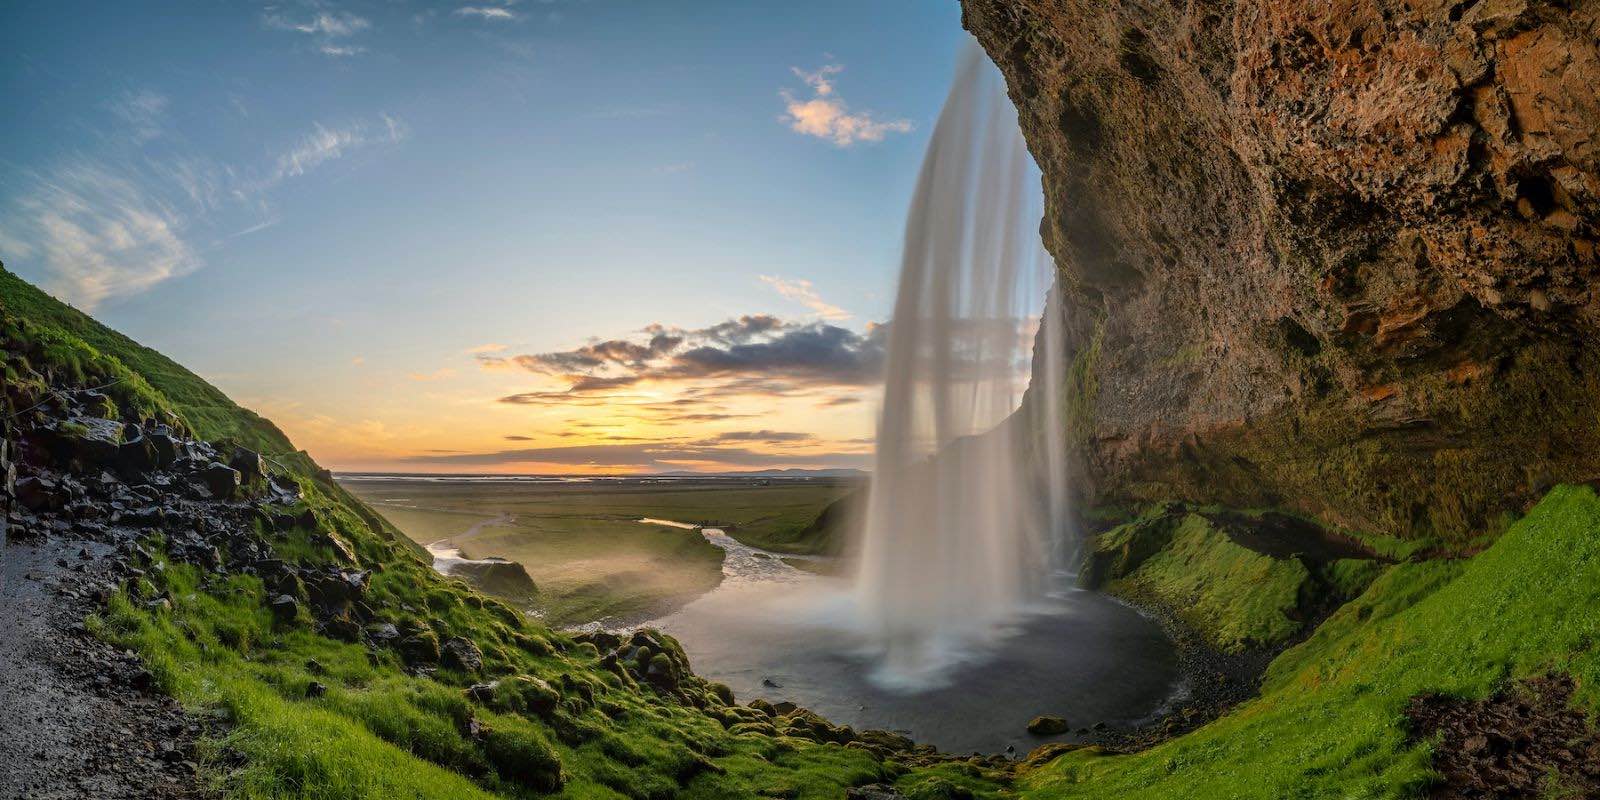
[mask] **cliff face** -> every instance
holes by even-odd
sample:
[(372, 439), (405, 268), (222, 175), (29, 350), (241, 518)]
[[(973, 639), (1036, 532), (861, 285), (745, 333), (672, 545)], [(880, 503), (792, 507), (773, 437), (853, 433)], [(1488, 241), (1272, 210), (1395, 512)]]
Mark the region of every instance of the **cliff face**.
[(1453, 538), (1496, 527), (1502, 511), (1519, 510), (1553, 483), (1600, 476), (1600, 244), (1600, 2), (1536, 3), (1519, 0), (1258, 0), (1153, 3), (1130, 0), (964, 0), (964, 22), (1004, 71), (1030, 147), (1044, 172), (1047, 210), (1041, 231), (1059, 266), (1073, 342), (1069, 414), (1092, 502), (1174, 498), (1239, 506), (1279, 505), (1362, 531)]

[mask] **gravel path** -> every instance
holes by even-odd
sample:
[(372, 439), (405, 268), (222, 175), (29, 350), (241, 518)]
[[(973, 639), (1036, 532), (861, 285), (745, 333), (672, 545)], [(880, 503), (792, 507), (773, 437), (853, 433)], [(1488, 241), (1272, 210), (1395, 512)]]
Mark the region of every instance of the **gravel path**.
[(149, 676), (131, 654), (118, 651), (84, 633), (82, 621), (114, 582), (109, 574), (116, 552), (109, 546), (56, 535), (21, 537), (14, 526), (0, 556), (0, 798), (38, 800), (153, 798), (187, 800), (211, 797), (195, 774), (194, 743), (202, 730), (169, 698), (151, 693)]

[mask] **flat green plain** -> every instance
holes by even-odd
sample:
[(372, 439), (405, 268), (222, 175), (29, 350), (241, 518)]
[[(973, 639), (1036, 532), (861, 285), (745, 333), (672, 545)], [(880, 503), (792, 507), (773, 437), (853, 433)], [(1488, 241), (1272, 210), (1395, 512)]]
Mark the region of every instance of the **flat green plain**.
[(805, 529), (828, 504), (858, 485), (843, 479), (769, 481), (753, 479), (680, 479), (658, 482), (638, 480), (559, 482), (403, 479), (348, 475), (340, 483), (375, 508), (412, 540), (425, 545), (447, 540), (469, 558), (499, 557), (521, 563), (540, 590), (533, 609), (554, 625), (575, 625), (594, 621), (635, 622), (664, 615), (715, 587), (720, 582), (722, 553), (693, 529), (640, 523), (645, 518), (724, 528), (737, 539), (761, 546), (788, 539), (807, 552), (794, 534)]

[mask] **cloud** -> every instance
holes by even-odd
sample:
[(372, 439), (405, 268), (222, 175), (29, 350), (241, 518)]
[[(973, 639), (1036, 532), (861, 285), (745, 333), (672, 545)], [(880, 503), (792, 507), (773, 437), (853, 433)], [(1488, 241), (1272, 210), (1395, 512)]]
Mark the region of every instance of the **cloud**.
[(362, 54), (368, 51), (363, 46), (351, 45), (342, 45), (324, 44), (319, 47), (319, 51), (325, 55), (336, 57), (348, 57)]
[(487, 343), (475, 347), (469, 348), (466, 352), (474, 355), (495, 353), (504, 351), (509, 348), (507, 345), (498, 343)]
[(267, 183), (274, 184), (287, 178), (301, 176), (323, 163), (340, 158), (350, 151), (373, 144), (386, 143), (397, 143), (405, 138), (409, 130), (397, 119), (383, 113), (380, 117), (383, 123), (382, 131), (375, 131), (371, 125), (357, 123), (336, 127), (329, 127), (314, 122), (312, 132), (305, 135), (288, 150), (278, 156), (275, 171)]
[(810, 88), (810, 97), (797, 97), (786, 88), (778, 92), (785, 103), (785, 113), (778, 118), (796, 132), (829, 140), (839, 147), (847, 147), (859, 142), (878, 142), (891, 133), (907, 133), (913, 129), (912, 123), (905, 119), (879, 120), (869, 111), (850, 112), (848, 105), (837, 93), (832, 77), (843, 71), (843, 66), (830, 63), (811, 73), (794, 67), (792, 72)]
[(185, 215), (159, 197), (144, 190), (130, 174), (88, 160), (76, 160), (43, 175), (36, 175), (30, 189), (18, 195), (0, 225), (0, 237), (10, 249), (42, 260), (53, 276), (46, 288), (89, 312), (106, 300), (138, 293), (170, 278), (192, 272), (203, 263), (184, 237)]
[(743, 447), (696, 443), (662, 442), (646, 442), (629, 444), (602, 444), (525, 448), (476, 453), (415, 455), (402, 459), (409, 463), (439, 466), (500, 466), (516, 464), (555, 464), (576, 467), (620, 467), (649, 470), (668, 470), (698, 467), (734, 467), (753, 468), (801, 465), (815, 467), (863, 467), (868, 457), (861, 453), (820, 452), (816, 453), (765, 453)]
[(567, 390), (527, 392), (502, 398), (502, 402), (514, 404), (553, 404), (650, 383), (694, 383), (686, 391), (701, 399), (742, 394), (781, 396), (812, 388), (869, 385), (879, 380), (885, 341), (883, 326), (870, 326), (864, 334), (823, 322), (787, 322), (769, 315), (748, 315), (699, 329), (685, 330), (652, 324), (633, 338), (594, 341), (572, 350), (507, 356), (480, 353), (479, 362), (489, 368), (517, 368), (567, 381)]
[(761, 275), (761, 280), (771, 286), (785, 297), (795, 301), (810, 309), (820, 318), (830, 320), (840, 320), (849, 319), (852, 315), (840, 307), (825, 302), (818, 294), (809, 280), (791, 280), (769, 275)]
[(314, 14), (309, 19), (293, 18), (271, 11), (261, 19), (267, 28), (307, 35), (315, 44), (318, 52), (331, 57), (349, 57), (366, 52), (366, 47), (341, 42), (371, 27), (370, 20), (347, 12), (325, 11)]
[(486, 20), (503, 21), (510, 21), (518, 19), (520, 15), (505, 8), (484, 6), (463, 6), (456, 9), (453, 13), (458, 16), (475, 17)]
[(269, 14), (263, 19), (269, 27), (312, 35), (336, 37), (347, 37), (370, 27), (370, 23), (367, 19), (345, 12), (321, 12), (304, 22), (294, 21), (277, 14)]
[(30, 260), (50, 276), (43, 280), (49, 291), (91, 312), (102, 303), (142, 292), (168, 279), (191, 273), (205, 264), (195, 240), (221, 246), (226, 240), (266, 229), (279, 221), (269, 197), (272, 188), (364, 146), (401, 141), (408, 133), (403, 121), (382, 113), (376, 121), (332, 127), (319, 124), (273, 161), (252, 166), (235, 166), (178, 149), (184, 139), (177, 130), (157, 153), (141, 145), (168, 132), (167, 97), (151, 88), (121, 93), (102, 105), (113, 133), (96, 152), (61, 158), (37, 170), (22, 171), (6, 190), (0, 210), (0, 244), (15, 267)]
[(123, 122), (129, 136), (135, 144), (141, 144), (161, 135), (165, 126), (166, 110), (170, 102), (164, 94), (148, 89), (126, 91), (108, 105), (111, 112)]
[(718, 433), (712, 440), (716, 442), (752, 442), (772, 444), (807, 442), (815, 442), (815, 437), (809, 433), (767, 430), (763, 429), (754, 431), (733, 431)]

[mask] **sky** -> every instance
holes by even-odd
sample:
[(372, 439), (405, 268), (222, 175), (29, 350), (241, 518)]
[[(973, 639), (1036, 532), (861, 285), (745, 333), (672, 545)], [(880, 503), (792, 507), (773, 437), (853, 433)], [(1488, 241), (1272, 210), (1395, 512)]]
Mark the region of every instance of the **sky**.
[(135, 4), (12, 1), (0, 8), (0, 92), (9, 116), (0, 133), (0, 258), (10, 270), (187, 366), (278, 425), (324, 465), (342, 471), (603, 473), (868, 466), (883, 342), (906, 212), (920, 160), (964, 37), (954, 0), (715, 2), (337, 0), (330, 2)]

